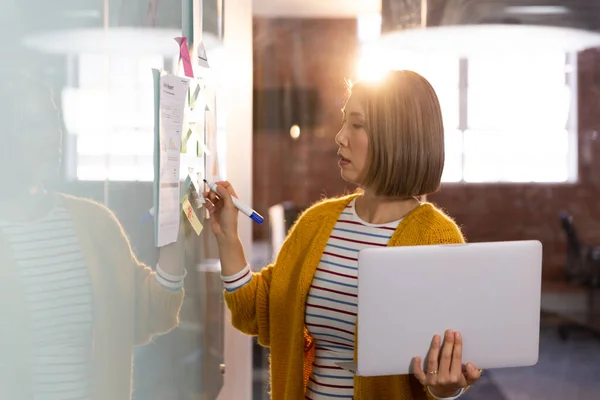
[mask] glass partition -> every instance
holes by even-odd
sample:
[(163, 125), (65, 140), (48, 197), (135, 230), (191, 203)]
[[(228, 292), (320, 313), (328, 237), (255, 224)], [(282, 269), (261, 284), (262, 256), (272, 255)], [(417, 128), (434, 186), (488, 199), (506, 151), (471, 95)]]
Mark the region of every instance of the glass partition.
[[(90, 0), (49, 2), (40, 0), (21, 2), (0, 0), (0, 40), (3, 50), (2, 70), (17, 70), (49, 86), (61, 115), (61, 125), (63, 134), (61, 171), (57, 189), (72, 195), (92, 199), (107, 206), (115, 215), (123, 227), (139, 260), (154, 268), (159, 256), (154, 244), (153, 222), (142, 222), (143, 217), (153, 205), (154, 120), (152, 67), (176, 72), (179, 67), (179, 47), (173, 38), (201, 29), (203, 41), (211, 68), (205, 75), (205, 83), (215, 95), (217, 105), (221, 106), (220, 91), (222, 55), (223, 0), (161, 2), (157, 0)], [(165, 335), (155, 336), (149, 344), (135, 347), (133, 365), (133, 398), (148, 400), (195, 399), (214, 399), (222, 386), (223, 342), (223, 306), (218, 261), (205, 258), (211, 244), (192, 233), (186, 239), (185, 261), (187, 272), (184, 301), (179, 326)], [(225, 129), (223, 116), (216, 117), (217, 140), (214, 151), (223, 165), (224, 140), (218, 137)], [(202, 4), (203, 10), (194, 9), (194, 4)], [(39, 118), (35, 112), (29, 118)]]

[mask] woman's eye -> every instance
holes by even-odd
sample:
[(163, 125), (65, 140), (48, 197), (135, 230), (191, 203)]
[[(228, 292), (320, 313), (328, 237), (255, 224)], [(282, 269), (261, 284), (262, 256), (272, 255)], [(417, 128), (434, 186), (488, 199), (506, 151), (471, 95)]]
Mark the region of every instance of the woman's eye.
[(353, 127), (356, 129), (361, 129), (363, 126), (359, 124), (353, 124)]

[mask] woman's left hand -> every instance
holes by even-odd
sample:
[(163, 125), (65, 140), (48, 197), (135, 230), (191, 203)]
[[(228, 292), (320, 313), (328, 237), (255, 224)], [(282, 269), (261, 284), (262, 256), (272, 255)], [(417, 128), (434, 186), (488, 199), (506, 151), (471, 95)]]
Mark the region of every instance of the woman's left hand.
[(442, 346), (440, 335), (434, 335), (428, 353), (426, 363), (426, 371), (423, 371), (420, 357), (416, 357), (413, 361), (413, 369), (415, 376), (424, 386), (428, 386), (432, 394), (440, 398), (451, 397), (455, 396), (459, 390), (465, 388), (474, 383), (479, 379), (481, 372), (472, 363), (468, 363), (463, 371), (462, 356), (462, 337), (459, 332), (455, 332), (447, 329)]

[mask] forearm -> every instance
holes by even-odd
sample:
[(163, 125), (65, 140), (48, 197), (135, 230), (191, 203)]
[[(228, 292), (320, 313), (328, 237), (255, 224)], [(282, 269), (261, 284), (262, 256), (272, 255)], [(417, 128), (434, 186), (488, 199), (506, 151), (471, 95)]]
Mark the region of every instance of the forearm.
[(161, 248), (159, 256), (159, 260), (155, 272), (155, 278), (158, 283), (165, 288), (174, 291), (179, 291), (184, 285), (184, 279), (186, 275), (186, 271), (184, 267), (184, 250), (175, 247), (169, 248)]
[(233, 276), (239, 273), (248, 265), (242, 244), (239, 238), (235, 238), (218, 240), (218, 246), (222, 272), (222, 276)]
[(183, 243), (177, 242), (160, 248), (159, 253), (158, 266), (159, 264), (161, 270), (167, 274), (173, 276), (180, 277), (185, 275), (185, 248)]
[(135, 266), (136, 273), (135, 304), (135, 344), (143, 344), (148, 342), (154, 335), (168, 332), (178, 324), (178, 317), (184, 294), (182, 289), (183, 281), (173, 283), (162, 278), (160, 274), (160, 264), (155, 274), (149, 267), (139, 264)]

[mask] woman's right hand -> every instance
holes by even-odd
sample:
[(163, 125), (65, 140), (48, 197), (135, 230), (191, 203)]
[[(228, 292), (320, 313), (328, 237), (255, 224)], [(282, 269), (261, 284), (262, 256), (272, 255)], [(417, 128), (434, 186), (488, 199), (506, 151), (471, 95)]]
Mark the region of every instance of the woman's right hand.
[(218, 241), (238, 240), (238, 209), (233, 205), (232, 196), (237, 198), (237, 195), (232, 185), (226, 181), (220, 181), (215, 183), (219, 191), (218, 196), (214, 191), (210, 190), (203, 192), (203, 196), (206, 200), (206, 206), (209, 211), (212, 231)]

